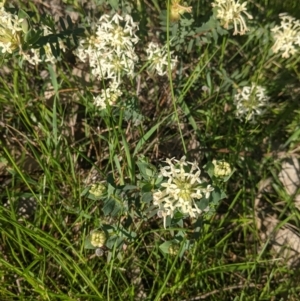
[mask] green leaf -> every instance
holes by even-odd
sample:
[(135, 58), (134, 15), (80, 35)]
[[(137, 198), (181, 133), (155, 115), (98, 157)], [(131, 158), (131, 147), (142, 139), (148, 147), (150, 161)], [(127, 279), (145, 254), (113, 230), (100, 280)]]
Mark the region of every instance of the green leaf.
[(27, 20), (28, 19), (23, 19), (22, 24), (22, 30), (24, 34), (27, 34), (29, 30), (29, 24)]
[(115, 204), (114, 200), (110, 198), (110, 199), (107, 200), (104, 205), (102, 209), (103, 212), (106, 217), (108, 215), (114, 210)]
[(125, 238), (131, 241), (134, 240), (137, 236), (136, 232), (132, 231), (128, 231), (123, 228), (121, 230), (120, 228), (120, 233), (121, 235), (119, 236), (127, 237)]
[(197, 34), (202, 33), (206, 33), (204, 32), (210, 31), (215, 28), (216, 28), (218, 23), (217, 22), (216, 18), (213, 16), (211, 16), (208, 22), (204, 23), (201, 27), (198, 27), (195, 31)]
[(110, 196), (115, 193), (116, 189), (110, 182), (106, 182), (108, 183), (107, 187), (107, 191), (109, 197)]
[(157, 206), (152, 205), (152, 207), (151, 205), (148, 209), (147, 208), (144, 212), (148, 219), (149, 219), (156, 215), (158, 210)]
[(21, 19), (30, 19), (29, 15), (23, 10), (21, 9), (19, 9), (18, 14), (18, 18)]
[(219, 201), (227, 197), (224, 191), (221, 191), (218, 187), (214, 187), (216, 188), (212, 191), (211, 195), (212, 199), (212, 203), (215, 205), (216, 205), (220, 202)]
[(198, 203), (197, 201), (197, 204), (199, 208), (199, 209), (203, 211), (204, 210), (208, 207), (209, 203), (209, 200), (205, 198), (201, 199)]
[(156, 186), (160, 184), (163, 180), (163, 178), (164, 177), (160, 176), (156, 178), (155, 184)]
[(148, 192), (152, 193), (153, 185), (150, 183), (146, 183), (142, 185), (141, 189), (143, 193), (148, 193)]
[(156, 167), (149, 163), (145, 161), (140, 160), (135, 164), (137, 164), (139, 169), (140, 173), (145, 180), (147, 181), (151, 180), (155, 175), (156, 177), (157, 172)]
[(105, 244), (107, 248), (112, 249), (113, 249), (114, 245), (116, 244), (117, 249), (119, 247), (120, 247), (123, 242), (123, 238), (118, 237), (120, 236), (114, 235), (110, 237), (109, 237), (106, 242), (106, 244)]
[(147, 193), (143, 193), (141, 198), (142, 202), (144, 202), (150, 204), (150, 203), (153, 199), (152, 192), (145, 192)]
[(67, 17), (68, 29), (72, 29), (73, 27), (73, 23), (71, 18), (68, 14)]
[(64, 21), (62, 17), (60, 17), (59, 20), (59, 22), (63, 30), (66, 31), (67, 29)]
[(169, 247), (174, 243), (171, 241), (166, 241), (160, 245), (159, 248), (164, 254), (169, 254)]
[(205, 171), (207, 172), (211, 179), (212, 178), (214, 177), (214, 165), (213, 163), (209, 161), (205, 166)]
[(42, 34), (42, 32), (40, 31), (36, 31), (30, 30), (26, 33), (25, 37), (25, 41), (30, 45), (34, 47), (35, 47), (40, 38)]
[(105, 201), (103, 208), (102, 209), (102, 210), (105, 216), (106, 216), (110, 214), (112, 216), (116, 216), (123, 208), (123, 200), (118, 197), (120, 196), (113, 194)]
[(113, 217), (118, 215), (118, 214), (122, 209), (122, 207), (119, 203), (115, 202), (114, 205), (113, 211), (111, 212), (111, 216), (113, 216)]
[(88, 235), (85, 239), (84, 244), (84, 248), (87, 249), (96, 249), (96, 247), (94, 247), (91, 243), (90, 239), (90, 235)]
[(187, 52), (188, 53), (190, 53), (191, 52), (194, 45), (194, 39), (191, 39), (188, 45)]
[(80, 196), (85, 196), (88, 192), (90, 188), (91, 187), (87, 187), (81, 192)]
[(115, 10), (118, 10), (119, 6), (119, 1), (117, 0), (110, 0), (108, 1), (110, 6)]

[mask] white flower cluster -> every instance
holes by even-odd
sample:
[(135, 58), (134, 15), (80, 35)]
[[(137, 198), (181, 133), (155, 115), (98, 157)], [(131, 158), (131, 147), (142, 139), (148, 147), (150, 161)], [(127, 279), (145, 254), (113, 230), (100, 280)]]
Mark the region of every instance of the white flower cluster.
[(116, 13), (114, 16), (103, 15), (98, 21), (96, 25), (95, 34), (85, 39), (81, 40), (78, 48), (75, 53), (81, 61), (85, 62), (88, 60), (91, 67), (91, 73), (99, 79), (109, 79), (120, 84), (122, 75), (125, 74), (132, 77), (134, 74), (135, 63), (138, 61), (138, 57), (135, 52), (134, 46), (138, 41), (138, 37), (134, 34), (138, 28), (138, 24), (134, 22), (131, 16), (127, 15), (123, 17)]
[(279, 27), (278, 25), (271, 29), (275, 42), (272, 48), (274, 53), (278, 53), (279, 51), (283, 52), (282, 55), (283, 58), (288, 58), (293, 55), (297, 52), (296, 45), (300, 46), (300, 21), (290, 16), (285, 13), (279, 15), (281, 20), (281, 24)]
[[(167, 52), (165, 48), (161, 48), (158, 44), (151, 42), (150, 42), (147, 49), (146, 50), (147, 55), (147, 59), (150, 63), (149, 67), (148, 68), (150, 72), (154, 72), (156, 70), (158, 74), (158, 75), (162, 76), (166, 74), (168, 69), (168, 56)], [(177, 57), (173, 58), (171, 57), (170, 63), (170, 67), (172, 71), (176, 65), (177, 61)], [(170, 56), (172, 55), (173, 51), (172, 53), (171, 51)]]
[(99, 107), (100, 110), (102, 110), (106, 108), (108, 103), (110, 106), (115, 104), (116, 103), (118, 98), (122, 95), (122, 91), (118, 88), (118, 84), (116, 82), (112, 82), (109, 88), (105, 89), (102, 90), (100, 95), (94, 97), (94, 102), (95, 106)]
[(266, 94), (266, 90), (262, 87), (253, 83), (252, 82), (251, 86), (246, 86), (241, 89), (243, 90), (238, 91), (234, 98), (234, 103), (236, 106), (236, 116), (241, 119), (246, 118), (247, 121), (255, 122), (255, 115), (259, 116), (263, 114), (265, 110), (269, 103), (269, 98)]
[(161, 168), (160, 175), (168, 180), (160, 185), (164, 188), (153, 193), (153, 204), (158, 206), (158, 216), (163, 218), (164, 222), (164, 226), (166, 229), (166, 217), (170, 215), (171, 219), (177, 210), (182, 213), (188, 215), (193, 218), (198, 217), (202, 212), (197, 205), (195, 201), (205, 197), (209, 199), (210, 193), (213, 189), (210, 184), (204, 187), (204, 183), (200, 178), (200, 170), (196, 163), (187, 162), (185, 156), (178, 160), (174, 159), (174, 158), (166, 160), (167, 166)]
[[(41, 59), (40, 54), (40, 49), (33, 49), (35, 48), (30, 49), (29, 53), (22, 53), (23, 56), (26, 61), (33, 65), (37, 65), (41, 62), (45, 62), (49, 63), (54, 64), (57, 62), (57, 58), (53, 55), (51, 48), (50, 43), (46, 43), (48, 44), (43, 45), (44, 54)], [(47, 36), (51, 34), (53, 34), (52, 33), (51, 29), (47, 26), (43, 25), (42, 28), (43, 32), (43, 36)], [(59, 40), (59, 45), (60, 51), (64, 51), (67, 49), (66, 48), (62, 40)]]
[(234, 31), (233, 35), (234, 35), (238, 34), (243, 35), (249, 30), (247, 26), (244, 18), (242, 14), (243, 13), (248, 19), (252, 19), (253, 17), (248, 13), (247, 12), (247, 7), (246, 9), (247, 2), (241, 3), (240, 5), (239, 0), (214, 0), (214, 3), (212, 3), (212, 6), (217, 8), (217, 18), (220, 19), (221, 25), (226, 29), (228, 29), (229, 25), (229, 24), (233, 23), (234, 27)]
[(15, 50), (21, 47), (21, 41), (20, 43), (21, 35), (18, 34), (23, 30), (22, 27), (23, 19), (19, 19), (18, 16), (12, 14), (4, 10), (4, 7), (0, 7), (0, 45), (1, 53), (10, 53), (10, 54)]
[[(31, 49), (27, 52), (24, 52), (22, 49), (23, 36), (28, 29), (28, 24), (26, 19), (21, 19), (17, 16), (5, 11), (4, 8), (0, 6), (0, 45), (1, 53), (8, 53), (10, 54), (14, 51), (18, 49), (20, 54), (23, 58), (25, 60), (34, 65), (36, 65), (43, 61), (54, 64), (57, 60), (52, 53), (51, 48), (49, 43), (43, 46), (44, 50), (44, 57), (40, 58), (40, 49)], [(52, 34), (51, 29), (47, 26), (42, 26), (43, 36), (46, 36)], [(65, 46), (61, 40), (59, 40), (59, 44), (60, 50), (65, 51)]]

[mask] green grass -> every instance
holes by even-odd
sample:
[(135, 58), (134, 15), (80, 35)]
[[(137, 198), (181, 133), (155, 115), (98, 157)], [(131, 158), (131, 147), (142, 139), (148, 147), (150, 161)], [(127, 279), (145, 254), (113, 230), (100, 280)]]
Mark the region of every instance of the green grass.
[[(258, 33), (240, 37), (231, 36), (232, 30), (203, 46), (195, 44), (190, 54), (184, 49), (186, 41), (181, 44), (180, 63), (171, 81), (166, 77), (157, 79), (141, 72), (141, 87), (139, 96), (135, 94), (136, 80), (124, 82), (123, 101), (132, 101), (131, 106), (123, 104), (117, 111), (110, 107), (107, 113), (100, 113), (92, 106), (92, 94), (103, 87), (101, 82), (83, 82), (72, 74), (74, 64), (66, 57), (54, 67), (43, 64), (35, 68), (27, 64), (20, 66), (16, 57), (3, 57), (0, 80), (0, 160), (0, 217), (0, 300), (156, 300), (252, 300), (299, 300), (300, 290), (299, 269), (288, 266), (284, 257), (275, 253), (272, 247), (272, 236), (263, 241), (256, 219), (258, 214), (276, 217), (279, 221), (277, 228), (294, 227), (296, 232), (299, 227), (299, 212), (292, 197), (288, 195), (278, 178), (282, 159), (299, 153), (299, 77), (297, 57), (286, 60), (268, 55), (272, 44), (265, 24), (277, 21), (277, 12), (280, 1), (259, 1), (266, 11), (255, 24), (261, 28), (263, 39)], [(184, 226), (165, 230), (161, 219), (153, 216), (147, 203), (134, 198), (140, 190), (138, 160), (145, 158), (158, 168), (166, 158), (179, 158), (185, 154), (201, 166), (213, 159), (225, 159), (235, 170), (229, 181), (222, 184), (228, 197), (222, 200), (211, 218), (197, 220), (196, 226), (191, 218), (185, 219)], [(271, 108), (255, 125), (243, 122), (234, 117), (233, 90), (243, 83), (258, 82), (267, 86), (271, 101)], [(136, 190), (127, 188), (131, 194), (116, 199), (124, 212), (115, 216), (103, 214), (102, 200), (88, 197), (86, 180), (94, 170), (101, 182), (111, 177), (118, 185), (136, 185)], [(92, 231), (104, 225), (120, 226), (117, 234), (125, 240), (120, 249), (117, 241), (110, 247), (106, 246), (102, 257), (95, 256), (95, 250), (86, 249), (86, 241)], [(157, 8), (164, 9), (160, 1), (151, 1), (141, 8), (151, 29), (160, 27)], [(159, 246), (164, 242), (173, 239), (177, 231), (184, 233), (177, 255), (173, 256), (162, 252)], [(194, 19), (204, 16), (201, 6), (210, 12), (210, 3), (191, 1), (189, 5), (197, 8)], [(259, 184), (268, 179), (272, 180), (270, 186), (262, 194), (258, 208), (255, 202), (259, 193)], [(30, 200), (37, 206), (28, 210), (28, 218), (23, 218), (20, 208)], [(296, 10), (294, 1), (284, 1), (284, 9)], [(193, 245), (180, 256), (180, 252), (188, 241), (194, 241)], [(67, 1), (71, 10), (78, 6), (76, 1)], [(140, 123), (135, 124), (132, 116), (137, 113)], [(44, 95), (53, 86), (51, 98)], [(123, 208), (125, 200), (129, 202), (127, 211)], [(201, 86), (206, 86), (210, 89), (205, 93)], [(138, 297), (141, 290), (145, 293), (145, 297)]]

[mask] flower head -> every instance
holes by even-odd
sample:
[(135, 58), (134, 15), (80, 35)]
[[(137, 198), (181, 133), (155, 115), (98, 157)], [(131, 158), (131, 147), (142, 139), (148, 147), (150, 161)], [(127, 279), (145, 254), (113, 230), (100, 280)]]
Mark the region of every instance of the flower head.
[(214, 0), (214, 3), (212, 3), (212, 6), (217, 8), (217, 18), (220, 19), (221, 25), (226, 29), (228, 29), (229, 25), (229, 24), (233, 23), (234, 27), (234, 31), (233, 35), (234, 35), (238, 34), (243, 35), (249, 30), (247, 26), (243, 14), (242, 16), (242, 12), (248, 19), (252, 19), (253, 18), (247, 11), (247, 7), (246, 9), (247, 2), (241, 3), (240, 5), (239, 0)]
[(168, 249), (168, 253), (172, 256), (176, 256), (180, 250), (180, 245), (177, 243), (173, 242), (172, 245), (171, 243)]
[(105, 194), (106, 190), (106, 186), (104, 184), (100, 183), (94, 183), (96, 184), (92, 184), (90, 188), (89, 192), (95, 196), (98, 197), (103, 196), (101, 195)]
[(294, 55), (297, 52), (296, 45), (300, 46), (300, 21), (290, 16), (285, 13), (278, 15), (281, 19), (281, 24), (279, 27), (278, 25), (271, 29), (275, 42), (272, 48), (274, 53), (282, 52), (282, 57), (287, 59), (290, 55)]
[(167, 181), (161, 184), (162, 188), (153, 193), (153, 204), (158, 206), (158, 216), (163, 217), (164, 221), (164, 227), (166, 227), (166, 217), (168, 216), (172, 217), (177, 210), (184, 214), (194, 218), (199, 216), (202, 212), (195, 202), (204, 197), (209, 199), (210, 193), (213, 189), (210, 185), (205, 185), (200, 178), (200, 170), (196, 163), (187, 162), (185, 157), (183, 157), (179, 160), (173, 159), (167, 159), (166, 162), (169, 166), (162, 167), (160, 171), (160, 176), (164, 177)]
[(231, 169), (230, 164), (226, 162), (221, 160), (222, 161), (213, 160), (212, 162), (214, 166), (214, 173), (215, 177), (222, 178), (227, 176), (230, 175), (232, 170)]
[(103, 15), (96, 24), (92, 24), (94, 28), (94, 33), (85, 39), (81, 40), (78, 48), (75, 53), (81, 61), (85, 62), (88, 60), (91, 67), (92, 73), (95, 76), (99, 79), (110, 79), (119, 84), (121, 81), (121, 77), (125, 74), (132, 77), (134, 74), (135, 63), (138, 61), (138, 57), (135, 52), (134, 46), (139, 40), (135, 33), (138, 28), (138, 24), (134, 22), (131, 16), (127, 15), (123, 17), (116, 13), (114, 16)]
[[(165, 48), (161, 48), (158, 44), (151, 42), (150, 42), (147, 49), (146, 50), (147, 55), (147, 59), (150, 63), (149, 67), (148, 68), (150, 72), (152, 72), (156, 70), (159, 75), (162, 76), (166, 74), (167, 73), (168, 61), (168, 56), (167, 52)], [(173, 58), (171, 58), (170, 63), (171, 71), (176, 65), (177, 61), (177, 57)], [(172, 55), (173, 51), (169, 54)]]
[(91, 233), (90, 238), (90, 242), (92, 246), (101, 248), (102, 247), (103, 247), (106, 241), (106, 236), (105, 232), (101, 231), (95, 231)]
[(0, 5), (0, 45), (1, 53), (11, 53), (15, 50), (22, 47), (21, 42), (21, 41), (22, 24), (24, 20), (25, 19), (19, 19), (18, 16), (5, 11), (3, 6), (1, 7)]
[(246, 118), (247, 121), (255, 122), (255, 115), (259, 116), (263, 114), (265, 110), (268, 105), (269, 97), (266, 95), (265, 88), (262, 87), (253, 83), (251, 86), (246, 86), (242, 88), (243, 89), (238, 91), (234, 98), (234, 103), (236, 106), (236, 116), (241, 119)]
[(101, 94), (95, 97), (94, 98), (94, 102), (95, 106), (99, 107), (100, 110), (106, 109), (108, 103), (111, 106), (115, 104), (120, 96), (122, 95), (122, 91), (118, 88), (118, 84), (116, 82), (112, 82), (108, 88), (101, 91)]

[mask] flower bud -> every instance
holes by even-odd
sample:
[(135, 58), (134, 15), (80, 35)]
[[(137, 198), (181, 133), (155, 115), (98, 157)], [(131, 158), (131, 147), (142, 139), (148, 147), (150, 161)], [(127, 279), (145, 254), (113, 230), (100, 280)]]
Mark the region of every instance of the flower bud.
[(168, 251), (168, 253), (172, 256), (176, 256), (178, 254), (179, 250), (179, 245), (175, 243), (173, 243), (169, 246)]
[(106, 186), (104, 184), (100, 183), (95, 183), (97, 184), (92, 184), (90, 189), (89, 192), (95, 196), (98, 197), (102, 196), (105, 192), (106, 190)]
[(219, 161), (213, 160), (212, 162), (214, 165), (214, 174), (215, 176), (220, 178), (225, 177), (231, 174), (232, 170), (231, 169), (230, 164), (224, 161)]
[(90, 241), (92, 245), (92, 246), (100, 248), (103, 247), (106, 241), (106, 235), (104, 231), (95, 231), (91, 233), (90, 237)]

